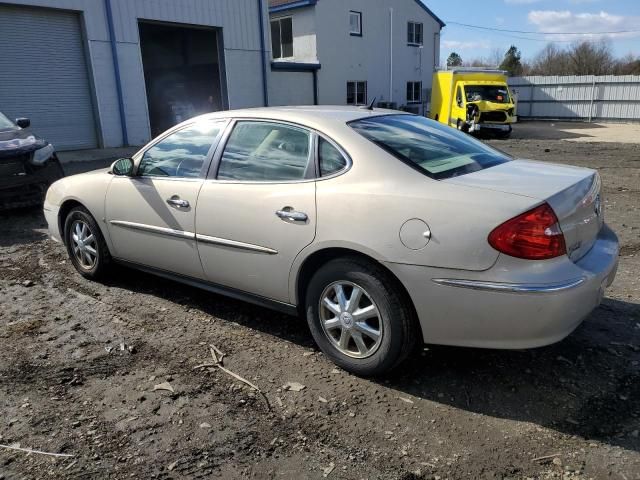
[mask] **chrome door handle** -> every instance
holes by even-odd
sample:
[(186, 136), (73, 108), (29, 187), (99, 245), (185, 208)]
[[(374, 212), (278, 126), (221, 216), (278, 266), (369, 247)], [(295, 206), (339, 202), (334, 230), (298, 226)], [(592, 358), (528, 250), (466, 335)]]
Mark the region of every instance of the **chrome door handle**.
[(174, 196), (166, 200), (167, 203), (174, 206), (181, 208), (188, 208), (190, 205), (188, 201), (187, 200), (183, 200), (176, 196)]
[(286, 209), (276, 211), (276, 215), (280, 218), (284, 220), (294, 221), (301, 222), (306, 221), (308, 218), (307, 213)]

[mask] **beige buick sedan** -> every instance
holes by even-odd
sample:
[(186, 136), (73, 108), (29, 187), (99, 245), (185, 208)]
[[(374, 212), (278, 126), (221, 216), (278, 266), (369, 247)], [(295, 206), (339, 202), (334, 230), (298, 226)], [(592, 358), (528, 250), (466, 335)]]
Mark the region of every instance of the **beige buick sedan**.
[(422, 117), (385, 110), (344, 107), (290, 107), (220, 112), (191, 119), (162, 134), (129, 159), (119, 159), (109, 169), (60, 179), (49, 188), (44, 208), (52, 239), (63, 242), (76, 269), (90, 280), (102, 276), (115, 261), (204, 289), (306, 317), (313, 337), (322, 351), (341, 367), (363, 376), (382, 373), (401, 363), (417, 344), (430, 343), (494, 348), (529, 348), (553, 343), (569, 335), (597, 305), (616, 274), (618, 239), (604, 223), (599, 176), (593, 170), (513, 159), (454, 129)]

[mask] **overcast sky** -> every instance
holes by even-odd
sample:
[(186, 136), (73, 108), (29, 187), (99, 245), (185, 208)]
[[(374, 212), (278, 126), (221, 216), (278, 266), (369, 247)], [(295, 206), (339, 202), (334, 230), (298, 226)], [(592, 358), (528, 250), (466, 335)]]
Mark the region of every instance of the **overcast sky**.
[[(497, 47), (506, 50), (511, 43), (520, 48), (525, 58), (530, 58), (550, 40), (555, 40), (560, 47), (576, 39), (609, 38), (616, 55), (622, 56), (630, 52), (640, 57), (640, 32), (619, 34), (597, 35), (597, 32), (606, 32), (626, 30), (640, 30), (640, 0), (423, 0), (432, 11), (448, 24), (442, 31), (441, 44), (441, 57), (444, 61), (451, 51), (456, 51), (466, 60), (489, 56)], [(493, 28), (537, 32), (558, 32), (557, 36), (498, 32), (466, 28), (449, 22), (458, 22)], [(595, 32), (590, 35), (562, 35), (567, 32)]]

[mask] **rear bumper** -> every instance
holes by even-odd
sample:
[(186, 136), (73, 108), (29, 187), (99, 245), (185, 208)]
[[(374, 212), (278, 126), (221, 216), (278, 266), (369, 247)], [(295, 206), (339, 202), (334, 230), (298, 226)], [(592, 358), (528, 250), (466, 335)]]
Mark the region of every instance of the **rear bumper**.
[(485, 272), (478, 272), (475, 278), (463, 278), (460, 271), (446, 271), (446, 276), (441, 269), (393, 264), (389, 265), (407, 288), (418, 313), (425, 342), (464, 346), (510, 349), (532, 348), (554, 343), (566, 337), (599, 305), (606, 287), (612, 283), (616, 275), (619, 247), (617, 237), (608, 227), (604, 226), (591, 250), (576, 264), (565, 257), (554, 264), (548, 273), (542, 275), (531, 267), (531, 282), (523, 281), (522, 275), (515, 275), (514, 281), (508, 281), (509, 270), (495, 267)]

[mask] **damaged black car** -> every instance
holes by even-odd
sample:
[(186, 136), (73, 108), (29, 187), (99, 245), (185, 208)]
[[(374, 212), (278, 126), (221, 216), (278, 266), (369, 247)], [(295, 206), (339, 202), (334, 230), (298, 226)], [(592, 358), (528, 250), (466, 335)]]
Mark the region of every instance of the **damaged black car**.
[(22, 207), (41, 205), (48, 186), (65, 175), (54, 149), (53, 145), (35, 135), (27, 129), (31, 123), (28, 118), (17, 118), (15, 123), (10, 120), (0, 111), (0, 210)]

